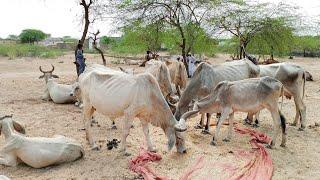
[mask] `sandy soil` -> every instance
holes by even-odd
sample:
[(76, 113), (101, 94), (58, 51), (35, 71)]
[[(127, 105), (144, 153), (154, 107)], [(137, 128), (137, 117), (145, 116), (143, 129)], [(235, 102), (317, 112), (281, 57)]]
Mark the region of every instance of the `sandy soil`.
[[(116, 122), (119, 128), (118, 130), (110, 130), (111, 121), (98, 113), (96, 117), (101, 127), (93, 127), (94, 135), (103, 147), (100, 151), (92, 151), (86, 141), (84, 131), (80, 130), (83, 126), (81, 113), (80, 109), (71, 104), (67, 105), (60, 105), (40, 100), (44, 89), (44, 81), (38, 78), (41, 74), (38, 69), (41, 64), (45, 70), (51, 68), (49, 64), (54, 64), (56, 68), (55, 73), (60, 76), (59, 83), (72, 83), (76, 78), (72, 53), (56, 59), (37, 59), (27, 58), (12, 60), (8, 60), (8, 58), (0, 57), (0, 115), (9, 114), (14, 114), (14, 120), (18, 121), (25, 125), (28, 136), (40, 136), (51, 137), (56, 133), (77, 139), (85, 148), (86, 153), (85, 158), (71, 163), (40, 169), (34, 169), (22, 164), (16, 167), (5, 167), (0, 164), (0, 173), (14, 179), (134, 179), (139, 177), (128, 170), (128, 160), (134, 156), (124, 157), (116, 150), (107, 151), (105, 140), (114, 138), (121, 139), (121, 118)], [(236, 160), (234, 156), (227, 152), (241, 149), (250, 150), (249, 137), (236, 135), (231, 142), (218, 147), (213, 147), (208, 143), (212, 140), (212, 135), (204, 135), (193, 127), (200, 117), (196, 117), (188, 121), (189, 128), (186, 134), (187, 147), (188, 153), (183, 155), (177, 154), (175, 150), (167, 152), (166, 139), (163, 132), (160, 128), (151, 127), (151, 137), (163, 159), (158, 163), (152, 165), (161, 175), (165, 175), (177, 180), (185, 169), (201, 156), (205, 156), (206, 166), (200, 171), (195, 173), (192, 179), (224, 179), (218, 175), (222, 170), (212, 165), (217, 162), (230, 162), (241, 165), (241, 161)], [(308, 128), (303, 132), (298, 131), (296, 127), (289, 127), (287, 148), (280, 148), (278, 143), (275, 150), (268, 150), (272, 157), (275, 169), (273, 179), (320, 179), (319, 163), (320, 155), (320, 128)], [(319, 122), (320, 110), (319, 92), (320, 59), (307, 59), (297, 58), (292, 61), (302, 66), (313, 75), (315, 82), (307, 82), (306, 86), (307, 124), (310, 125)], [(136, 120), (128, 138), (129, 151), (134, 155), (138, 153), (140, 147), (145, 144), (140, 122)], [(271, 136), (272, 126), (272, 120), (268, 112), (264, 111), (261, 116), (261, 127), (257, 129)], [(291, 123), (295, 114), (294, 101), (285, 99), (283, 113)], [(99, 56), (88, 55), (89, 62), (100, 62)], [(212, 63), (221, 63), (226, 57), (219, 57), (211, 59)], [(235, 117), (237, 121), (241, 121), (245, 114), (237, 113)], [(0, 136), (0, 149), (4, 142), (4, 138)], [(213, 134), (215, 129), (213, 126), (210, 130)], [(110, 66), (116, 68), (116, 65), (107, 64)], [(221, 132), (226, 136), (225, 129)]]

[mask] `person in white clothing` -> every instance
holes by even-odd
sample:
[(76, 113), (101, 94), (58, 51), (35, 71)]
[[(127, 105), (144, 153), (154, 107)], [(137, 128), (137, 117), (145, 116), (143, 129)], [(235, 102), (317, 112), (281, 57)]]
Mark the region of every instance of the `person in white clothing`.
[(196, 59), (190, 54), (187, 55), (188, 70), (189, 74), (189, 78), (193, 76), (194, 70), (195, 72), (196, 67), (195, 62), (196, 64)]

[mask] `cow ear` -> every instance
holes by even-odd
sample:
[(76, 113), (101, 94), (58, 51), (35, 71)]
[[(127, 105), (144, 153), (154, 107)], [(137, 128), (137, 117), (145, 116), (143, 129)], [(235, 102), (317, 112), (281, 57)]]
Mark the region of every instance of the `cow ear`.
[(58, 78), (60, 77), (56, 75), (52, 75), (53, 78)]
[(165, 61), (165, 63), (167, 66), (171, 64), (171, 62), (169, 61)]
[(42, 76), (39, 76), (39, 79), (44, 78), (44, 75), (40, 75)]
[(13, 123), (14, 129), (20, 133), (25, 134), (25, 129), (22, 125), (15, 121), (13, 121)]

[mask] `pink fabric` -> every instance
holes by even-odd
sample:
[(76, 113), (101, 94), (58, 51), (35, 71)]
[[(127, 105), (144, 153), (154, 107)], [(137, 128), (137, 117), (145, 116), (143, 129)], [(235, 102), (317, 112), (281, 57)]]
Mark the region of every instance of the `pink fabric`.
[(159, 154), (148, 151), (143, 148), (140, 148), (140, 150), (139, 155), (129, 160), (129, 168), (130, 170), (139, 174), (142, 175), (145, 180), (155, 180), (153, 179), (160, 180), (169, 180), (169, 178), (162, 176), (157, 175), (155, 171), (151, 168), (148, 165), (149, 162), (154, 162), (159, 161), (162, 159), (160, 155)]
[[(150, 152), (144, 149), (145, 148), (140, 148), (140, 150), (139, 155), (129, 160), (129, 169), (134, 172), (138, 174), (142, 175), (145, 180), (167, 180), (172, 179), (167, 177), (158, 175), (153, 169), (148, 166), (149, 162), (156, 162), (161, 160), (162, 159), (160, 155), (156, 153)], [(190, 176), (196, 171), (204, 167), (204, 158), (203, 156), (199, 158), (198, 158), (195, 164), (189, 167), (179, 179), (180, 180), (191, 180)]]
[(178, 179), (181, 180), (190, 180), (191, 178), (190, 176), (196, 171), (203, 168), (204, 166), (204, 156), (202, 156), (198, 158), (195, 164), (189, 167), (185, 173), (184, 171), (184, 174)]
[(250, 151), (240, 151), (236, 152), (236, 157), (249, 160), (241, 167), (236, 167), (231, 164), (221, 164), (219, 165), (229, 172), (229, 177), (226, 179), (245, 180), (253, 180), (257, 179), (262, 180), (268, 180), (272, 178), (273, 171), (274, 169), (271, 157), (267, 152), (263, 144), (271, 142), (271, 138), (264, 134), (251, 129), (235, 127), (235, 131), (240, 134), (248, 134), (253, 138), (249, 141), (253, 149)]

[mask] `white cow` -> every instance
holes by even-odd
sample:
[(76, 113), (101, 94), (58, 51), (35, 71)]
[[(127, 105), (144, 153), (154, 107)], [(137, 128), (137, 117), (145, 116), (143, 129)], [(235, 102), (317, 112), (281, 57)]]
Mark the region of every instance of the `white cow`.
[(275, 145), (280, 128), (282, 128), (282, 141), (281, 146), (285, 148), (286, 138), (286, 119), (282, 116), (278, 107), (278, 100), (281, 95), (283, 95), (284, 89), (281, 82), (271, 77), (263, 77), (261, 78), (254, 78), (231, 82), (225, 81), (220, 82), (208, 96), (195, 103), (193, 111), (189, 111), (182, 116), (183, 122), (189, 117), (199, 112), (202, 113), (217, 113), (221, 112), (221, 117), (218, 122), (214, 137), (211, 144), (214, 145), (220, 143), (219, 132), (224, 120), (229, 119), (229, 130), (227, 138), (225, 141), (229, 141), (232, 136), (232, 132), (234, 112), (242, 112), (255, 113), (265, 108), (269, 110), (273, 118), (274, 132), (272, 141), (269, 147), (271, 148)]
[(99, 149), (91, 135), (90, 124), (90, 119), (95, 110), (113, 119), (124, 116), (124, 123), (122, 141), (122, 146), (121, 151), (126, 155), (130, 155), (126, 151), (126, 140), (131, 126), (131, 122), (136, 116), (140, 119), (148, 146), (148, 150), (153, 151), (155, 150), (153, 146), (149, 135), (148, 124), (150, 123), (163, 129), (168, 139), (168, 145), (169, 151), (175, 144), (179, 153), (187, 152), (184, 146), (184, 138), (180, 132), (186, 130), (186, 127), (178, 126), (178, 123), (174, 117), (160, 90), (160, 88), (155, 78), (150, 73), (144, 73), (136, 75), (132, 75), (117, 71), (104, 67), (102, 70), (93, 66), (86, 68), (84, 73), (79, 76), (80, 89), (82, 94), (84, 119), (86, 131), (86, 136), (93, 149)]
[(40, 168), (52, 165), (61, 164), (61, 163), (74, 161), (83, 157), (84, 155), (84, 150), (81, 145), (73, 140), (60, 135), (57, 135), (51, 138), (37, 137), (28, 137), (15, 131), (15, 129), (20, 132), (24, 133), (24, 128), (18, 123), (12, 120), (12, 115), (10, 116), (5, 116), (0, 118), (0, 131), (4, 134), (6, 143), (0, 152), (0, 164), (8, 166), (14, 166), (18, 165), (20, 161), (34, 168)]
[(46, 86), (44, 94), (42, 98), (44, 100), (51, 100), (55, 103), (59, 104), (66, 103), (75, 103), (77, 100), (77, 98), (73, 96), (70, 96), (70, 91), (71, 93), (76, 86), (77, 86), (77, 82), (71, 85), (61, 84), (57, 83), (53, 78), (60, 78), (56, 75), (52, 74), (54, 70), (54, 66), (52, 64), (52, 70), (48, 71), (43, 71), (40, 65), (39, 70), (44, 74), (40, 76), (39, 79), (44, 78), (45, 80)]

